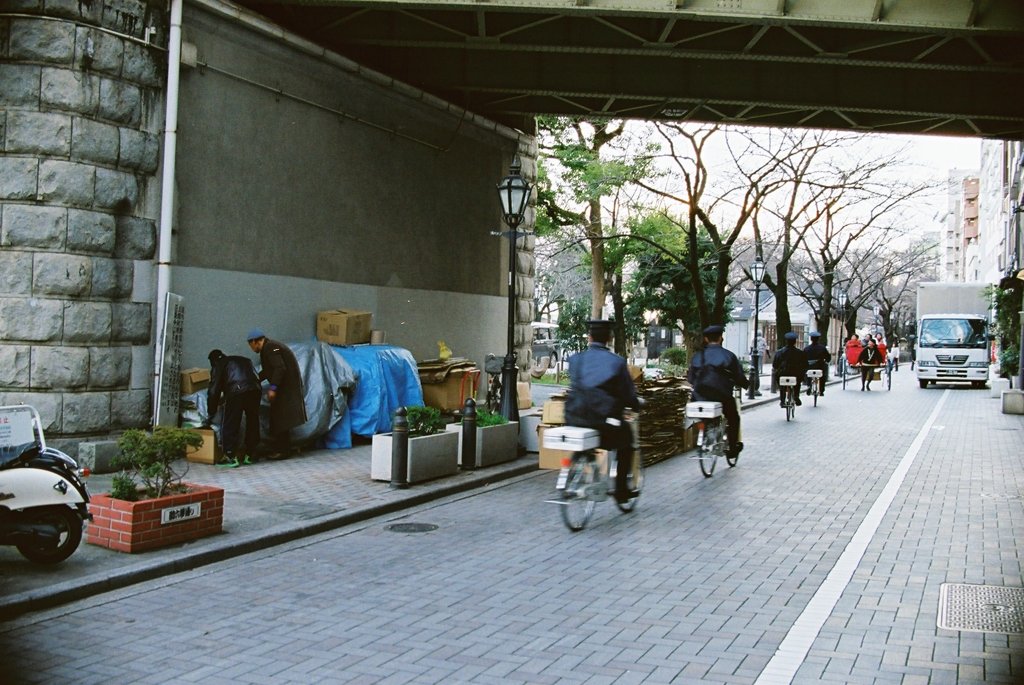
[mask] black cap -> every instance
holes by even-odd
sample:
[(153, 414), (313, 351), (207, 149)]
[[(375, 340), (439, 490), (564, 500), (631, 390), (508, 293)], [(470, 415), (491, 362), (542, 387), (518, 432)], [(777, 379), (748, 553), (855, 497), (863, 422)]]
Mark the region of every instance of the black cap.
[(791, 331), (787, 332), (784, 336), (785, 341), (796, 341), (798, 337), (796, 333)]
[(820, 333), (816, 331), (813, 331), (809, 333), (809, 337), (812, 339), (820, 338), (821, 337)]
[(704, 336), (720, 335), (724, 332), (724, 326), (716, 324), (715, 325), (711, 325), (705, 328), (702, 332)]
[(221, 358), (221, 357), (225, 356), (223, 352), (219, 349), (213, 349), (208, 355), (208, 360), (213, 362)]
[(602, 330), (614, 328), (614, 320), (602, 319), (594, 319), (592, 320), (588, 320), (587, 323), (589, 329), (597, 329)]

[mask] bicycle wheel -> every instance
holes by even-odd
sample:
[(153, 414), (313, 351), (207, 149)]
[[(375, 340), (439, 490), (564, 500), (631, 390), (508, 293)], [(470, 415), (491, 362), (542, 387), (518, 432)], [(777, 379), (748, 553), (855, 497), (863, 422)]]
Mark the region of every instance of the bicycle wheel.
[(819, 389), (817, 381), (815, 381), (813, 391), (813, 406), (817, 407), (817, 401), (819, 394)]
[(842, 386), (845, 391), (847, 382), (847, 366), (845, 361), (841, 364), (842, 382)]
[(644, 482), (644, 468), (642, 464), (638, 464), (637, 469), (631, 472), (627, 480), (627, 486), (630, 491), (636, 493), (625, 502), (616, 501), (618, 508), (624, 513), (628, 513), (634, 510), (638, 501)]
[(795, 405), (793, 397), (792, 391), (787, 389), (786, 398), (786, 419), (788, 423), (795, 415)]
[(699, 448), (697, 459), (698, 459), (700, 469), (705, 478), (711, 477), (714, 471), (717, 459), (720, 442), (720, 437), (718, 431), (718, 426), (714, 426), (706, 424), (704, 438), (702, 443)]
[(891, 390), (892, 372), (891, 366), (886, 372), (886, 382), (887, 390)]
[(567, 527), (574, 532), (582, 530), (590, 519), (595, 507), (595, 501), (589, 498), (588, 490), (594, 484), (596, 475), (594, 462), (584, 456), (578, 454), (573, 456), (567, 476), (565, 487), (562, 493), (563, 503), (561, 507), (563, 519)]

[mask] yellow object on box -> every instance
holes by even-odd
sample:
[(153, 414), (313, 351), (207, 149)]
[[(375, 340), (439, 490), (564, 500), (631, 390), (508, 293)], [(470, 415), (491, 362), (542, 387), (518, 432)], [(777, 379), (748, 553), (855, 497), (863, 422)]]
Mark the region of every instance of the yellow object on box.
[(194, 393), (209, 387), (210, 381), (210, 370), (207, 368), (192, 368), (183, 370), (180, 374), (181, 382), (181, 393), (186, 395)]
[(193, 431), (199, 433), (203, 438), (203, 444), (197, 448), (188, 448), (186, 455), (186, 459), (191, 462), (209, 464), (215, 464), (222, 454), (217, 443), (216, 434), (214, 430), (210, 429), (193, 429)]
[(565, 396), (554, 396), (545, 402), (543, 409), (542, 420), (544, 424), (555, 425), (560, 425), (565, 423)]
[(518, 409), (527, 409), (533, 406), (531, 391), (531, 384), (527, 382), (517, 382), (517, 389)]
[(317, 340), (334, 345), (348, 345), (369, 343), (371, 338), (371, 332), (372, 312), (354, 310), (337, 309), (318, 312), (317, 317)]

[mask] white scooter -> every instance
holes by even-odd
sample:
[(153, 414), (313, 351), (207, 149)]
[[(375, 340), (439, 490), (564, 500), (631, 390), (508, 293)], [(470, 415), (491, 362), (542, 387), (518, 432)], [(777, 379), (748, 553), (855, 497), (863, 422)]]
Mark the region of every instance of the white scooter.
[(72, 458), (59, 450), (46, 446), (39, 414), (33, 407), (26, 405), (0, 406), (0, 545), (15, 545), (20, 553), (32, 562), (43, 564), (56, 564), (72, 555), (82, 541), (84, 520), (92, 518), (88, 511), (89, 494), (83, 478), (89, 474), (86, 470), (80, 471)]

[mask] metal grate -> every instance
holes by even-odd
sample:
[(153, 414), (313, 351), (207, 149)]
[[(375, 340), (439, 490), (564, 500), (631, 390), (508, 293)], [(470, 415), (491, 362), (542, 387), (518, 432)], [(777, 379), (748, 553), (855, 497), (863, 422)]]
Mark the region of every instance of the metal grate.
[(429, 532), (437, 529), (439, 527), (435, 524), (407, 522), (409, 523), (398, 523), (387, 526), (387, 529), (392, 532), (405, 533), (416, 533)]
[(939, 628), (961, 631), (1004, 633), (1010, 634), (1024, 633), (1024, 588), (1018, 588), (984, 585), (960, 584), (942, 584), (940, 588), (939, 607), (937, 624)]

